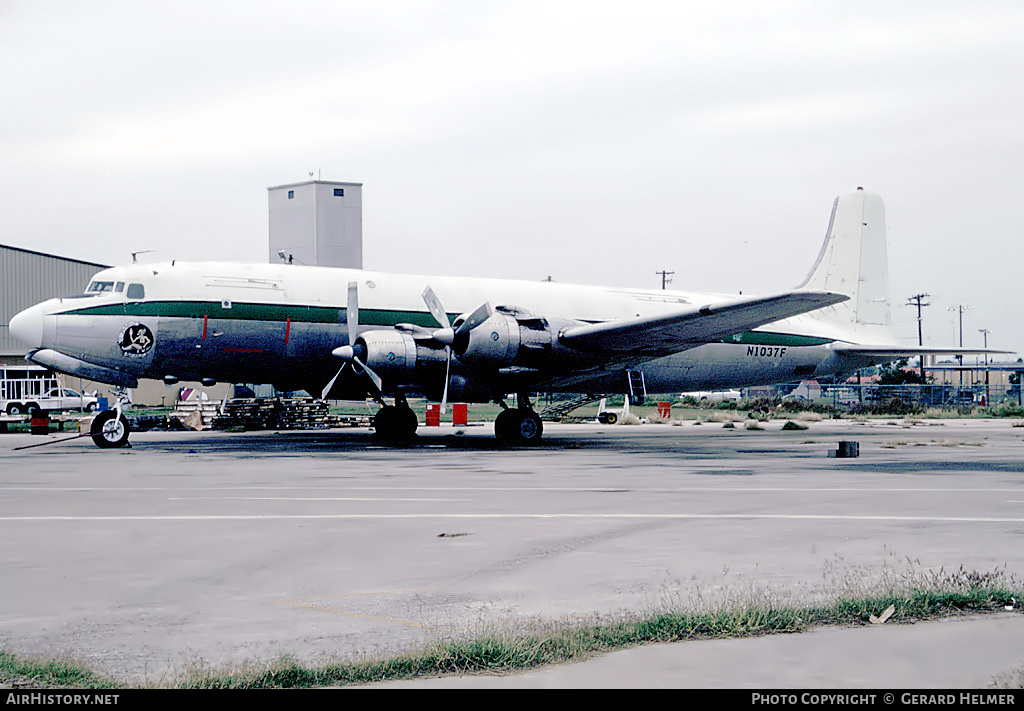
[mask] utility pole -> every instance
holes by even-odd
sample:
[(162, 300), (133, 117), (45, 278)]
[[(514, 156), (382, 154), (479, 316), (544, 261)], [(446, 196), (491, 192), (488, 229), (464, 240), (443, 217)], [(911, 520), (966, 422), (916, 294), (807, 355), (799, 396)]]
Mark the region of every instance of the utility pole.
[(658, 275), (661, 275), (662, 279), (662, 290), (665, 290), (667, 284), (672, 282), (671, 275), (674, 275), (674, 271), (663, 271), (654, 272)]
[[(989, 362), (987, 353), (985, 353), (985, 383), (986, 387), (985, 394), (985, 404), (990, 405), (990, 376), (988, 368)], [(978, 331), (983, 334), (984, 342), (984, 347), (987, 351), (987, 336), (991, 331), (988, 329), (983, 328)]]
[[(948, 307), (946, 311), (958, 311), (959, 315), (959, 348), (963, 347), (963, 312), (972, 308), (971, 306), (959, 305), (955, 307)], [(957, 356), (957, 357), (960, 368), (959, 369), (960, 376), (959, 381), (960, 388), (962, 391), (963, 379), (963, 355), (961, 354)]]
[(921, 311), (922, 307), (926, 307), (932, 305), (929, 303), (924, 303), (923, 299), (927, 298), (931, 295), (924, 293), (911, 296), (908, 300), (908, 305), (916, 306), (917, 310), (917, 315), (919, 342), (919, 346), (923, 346), (922, 325), (922, 315)]
[[(917, 309), (917, 315), (919, 342), (919, 346), (923, 346), (922, 319), (921, 308), (932, 305), (929, 303), (924, 303), (923, 299), (927, 298), (931, 295), (924, 293), (909, 296), (908, 305), (915, 305)], [(922, 384), (926, 384), (925, 365), (925, 354), (920, 354), (920, 371)]]

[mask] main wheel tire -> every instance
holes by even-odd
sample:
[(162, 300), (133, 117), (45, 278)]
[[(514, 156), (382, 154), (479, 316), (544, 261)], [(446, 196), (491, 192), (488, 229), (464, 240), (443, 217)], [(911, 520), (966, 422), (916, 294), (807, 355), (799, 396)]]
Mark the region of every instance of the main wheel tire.
[(10, 403), (7, 407), (7, 414), (13, 416), (17, 416), (23, 414), (25, 411), (24, 407), (19, 403)]
[(394, 428), (394, 407), (386, 405), (381, 407), (373, 417), (372, 424), (376, 434), (381, 437), (389, 437)]
[(533, 410), (518, 409), (501, 411), (495, 421), (495, 433), (500, 441), (511, 444), (531, 444), (540, 440), (543, 432), (543, 426), (540, 418)]
[(405, 441), (414, 437), (418, 424), (418, 420), (411, 408), (385, 405), (376, 414), (373, 419), (373, 426), (377, 435), (383, 439), (394, 441)]
[(408, 440), (414, 437), (419, 424), (416, 413), (409, 407), (398, 408), (400, 426), (400, 435), (403, 440)]
[(495, 419), (494, 426), (495, 435), (501, 442), (510, 442), (514, 440), (514, 433), (517, 423), (517, 418), (516, 411), (511, 409), (505, 409), (500, 412)]
[(123, 415), (119, 416), (116, 410), (108, 410), (99, 414), (93, 421), (90, 431), (91, 438), (96, 445), (101, 448), (121, 448), (127, 444), (130, 432), (130, 426), (127, 420)]

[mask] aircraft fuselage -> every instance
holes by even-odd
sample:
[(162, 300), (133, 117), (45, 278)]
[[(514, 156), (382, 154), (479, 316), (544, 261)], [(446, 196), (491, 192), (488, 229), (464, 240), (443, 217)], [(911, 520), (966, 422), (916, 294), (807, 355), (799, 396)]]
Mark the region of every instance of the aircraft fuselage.
[[(801, 315), (657, 359), (607, 366), (583, 353), (561, 359), (553, 358), (559, 327), (657, 315), (730, 298), (718, 295), (474, 278), (436, 277), (289, 265), (184, 262), (116, 267), (96, 274), (86, 294), (50, 300), (19, 315), (11, 330), (35, 347), (37, 361), (68, 372), (77, 361), (113, 377), (275, 384), (282, 389), (306, 389), (315, 394), (337, 373), (340, 362), (329, 354), (348, 342), (345, 313), (347, 283), (358, 284), (358, 334), (404, 325), (407, 332), (438, 327), (421, 298), (427, 285), (439, 296), (450, 319), (485, 302), (543, 316), (546, 327), (537, 344), (521, 344), (521, 355), (510, 354), (507, 368), (452, 358), (452, 396), (467, 401), (488, 401), (498, 392), (511, 392), (521, 388), (593, 392), (622, 392), (624, 368), (642, 369), (650, 392), (701, 390), (798, 380), (852, 369), (856, 364), (838, 357), (829, 346), (842, 335), (828, 332), (827, 325)], [(426, 395), (437, 397), (444, 378), (444, 351), (433, 347), (420, 354), (415, 381)], [(367, 382), (351, 372), (337, 382), (335, 396), (363, 396)]]

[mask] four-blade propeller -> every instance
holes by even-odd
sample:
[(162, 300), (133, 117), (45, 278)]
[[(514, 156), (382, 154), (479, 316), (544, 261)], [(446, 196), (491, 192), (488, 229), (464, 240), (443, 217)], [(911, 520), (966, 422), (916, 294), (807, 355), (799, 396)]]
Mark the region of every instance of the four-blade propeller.
[[(422, 295), (428, 309), (441, 327), (429, 333), (429, 338), (445, 347), (446, 355), (446, 367), (445, 382), (441, 405), (441, 413), (446, 412), (446, 405), (452, 353), (452, 345), (457, 337), (468, 333), (490, 318), (493, 312), (489, 303), (484, 303), (453, 327), (450, 323), (446, 312), (433, 290), (428, 285)], [(382, 379), (366, 363), (366, 345), (357, 341), (359, 320), (358, 295), (358, 283), (350, 282), (348, 286), (346, 317), (348, 344), (332, 349), (332, 354), (345, 362), (323, 390), (322, 397), (325, 399), (346, 366), (351, 363), (355, 372), (364, 373), (370, 378), (378, 392), (382, 392)]]
[(447, 314), (431, 287), (427, 286), (422, 295), (423, 299), (431, 313), (438, 322), (441, 328), (432, 332), (431, 336), (435, 341), (444, 344), (446, 353), (446, 364), (445, 383), (441, 403), (440, 411), (443, 415), (446, 411), (448, 387), (450, 379), (450, 369), (452, 354), (452, 344), (457, 336), (468, 333), (484, 322), (492, 315), (493, 311), (489, 303), (484, 303), (465, 318), (458, 326), (453, 328), (449, 322)]
[(348, 340), (348, 344), (334, 349), (332, 354), (344, 361), (340, 369), (325, 387), (321, 395), (325, 399), (347, 364), (352, 363), (355, 372), (363, 372), (369, 377), (378, 391), (382, 390), (382, 380), (375, 372), (366, 365), (364, 361), (366, 354), (364, 346), (356, 344), (358, 325), (358, 284), (354, 282), (349, 282), (348, 289), (346, 311), (346, 320)]

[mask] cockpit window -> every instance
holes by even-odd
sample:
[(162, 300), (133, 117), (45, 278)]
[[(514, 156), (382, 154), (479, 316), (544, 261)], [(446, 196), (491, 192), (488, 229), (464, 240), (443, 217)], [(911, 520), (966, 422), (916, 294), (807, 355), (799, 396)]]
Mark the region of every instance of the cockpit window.
[(125, 282), (117, 282), (114, 288), (115, 292), (119, 293), (123, 292), (125, 286)]
[(133, 283), (128, 285), (127, 293), (127, 297), (131, 299), (145, 299), (145, 290), (143, 284)]
[(108, 292), (113, 290), (114, 286), (114, 282), (100, 281), (92, 281), (87, 289), (88, 293)]

